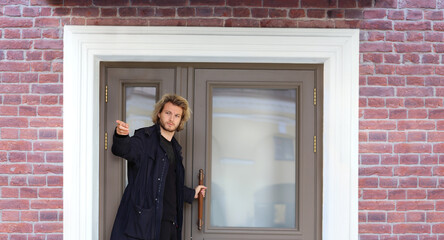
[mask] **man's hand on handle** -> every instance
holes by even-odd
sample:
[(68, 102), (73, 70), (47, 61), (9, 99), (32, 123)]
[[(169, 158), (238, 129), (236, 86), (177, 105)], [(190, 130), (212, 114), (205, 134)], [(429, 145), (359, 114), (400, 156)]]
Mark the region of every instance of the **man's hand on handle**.
[(118, 120), (116, 120), (117, 125), (116, 129), (116, 133), (119, 135), (124, 135), (122, 136), (129, 135), (129, 125), (126, 123), (122, 121)]
[(203, 185), (198, 185), (195, 189), (195, 194), (194, 198), (198, 198), (199, 191), (200, 192), (201, 192), (204, 198), (205, 196), (205, 195), (207, 187)]

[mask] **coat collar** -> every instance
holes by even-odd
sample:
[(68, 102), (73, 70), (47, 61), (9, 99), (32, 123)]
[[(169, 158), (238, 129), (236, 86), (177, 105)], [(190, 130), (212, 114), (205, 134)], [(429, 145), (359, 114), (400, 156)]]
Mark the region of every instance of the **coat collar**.
[[(159, 124), (154, 124), (153, 126), (145, 128), (145, 134), (149, 136), (153, 135), (154, 134), (157, 138), (160, 143), (160, 138), (161, 134), (160, 132), (160, 128)], [(173, 145), (177, 151), (181, 152), (181, 147), (179, 143), (177, 141), (173, 135), (172, 141)]]

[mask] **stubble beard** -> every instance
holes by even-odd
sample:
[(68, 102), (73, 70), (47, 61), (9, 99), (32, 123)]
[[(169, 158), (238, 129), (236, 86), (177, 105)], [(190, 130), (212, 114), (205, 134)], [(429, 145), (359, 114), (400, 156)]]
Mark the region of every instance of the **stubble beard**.
[(173, 130), (171, 130), (167, 128), (166, 127), (164, 122), (160, 119), (160, 125), (162, 129), (168, 132), (174, 133), (172, 132), (175, 132), (177, 130), (178, 126), (175, 126)]

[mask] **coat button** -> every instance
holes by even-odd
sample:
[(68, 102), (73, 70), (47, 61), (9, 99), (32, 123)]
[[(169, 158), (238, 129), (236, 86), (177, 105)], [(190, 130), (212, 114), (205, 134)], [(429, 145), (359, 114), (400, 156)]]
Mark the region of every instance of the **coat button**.
[(141, 211), (138, 211), (139, 214), (141, 214)]
[(158, 199), (156, 197), (155, 199), (156, 203)]
[(160, 181), (160, 178), (158, 178), (158, 181)]

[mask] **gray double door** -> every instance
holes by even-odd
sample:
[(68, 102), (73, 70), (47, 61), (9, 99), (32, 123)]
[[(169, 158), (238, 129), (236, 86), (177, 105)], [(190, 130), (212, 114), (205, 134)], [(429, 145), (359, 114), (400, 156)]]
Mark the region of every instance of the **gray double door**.
[(115, 215), (126, 184), (126, 161), (111, 154), (112, 137), (117, 118), (130, 124), (130, 135), (138, 128), (152, 125), (151, 114), (155, 102), (165, 93), (174, 93), (187, 97), (192, 109), (192, 116), (185, 129), (175, 135), (183, 148), (184, 165), (186, 170), (185, 185), (195, 187), (198, 183), (199, 170), (204, 170), (204, 183), (208, 188), (207, 195), (203, 202), (202, 227), (198, 228), (198, 201), (185, 205), (183, 239), (321, 239), (322, 148), (321, 144), (322, 110), (321, 102), (322, 68), (316, 65), (211, 64), (155, 63), (101, 63), (101, 120), (102, 148), (100, 152), (100, 210), (99, 231), (100, 239), (109, 239)]

